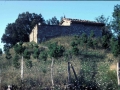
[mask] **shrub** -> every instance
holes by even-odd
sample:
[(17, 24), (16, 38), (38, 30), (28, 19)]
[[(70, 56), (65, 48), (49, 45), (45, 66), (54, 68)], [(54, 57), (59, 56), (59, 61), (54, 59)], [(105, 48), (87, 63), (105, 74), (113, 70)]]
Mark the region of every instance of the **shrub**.
[(45, 61), (47, 60), (48, 55), (44, 50), (42, 53), (41, 51), (39, 58)]
[(33, 52), (33, 56), (35, 59), (39, 57), (40, 52), (38, 48), (39, 47), (36, 47), (32, 50), (35, 50)]
[(27, 68), (31, 68), (32, 66), (32, 61), (30, 60), (26, 60), (26, 62), (25, 63)]
[(30, 53), (26, 48), (25, 51), (23, 53), (23, 57), (27, 59), (30, 59)]
[(48, 46), (49, 50), (49, 54), (50, 56), (55, 58), (63, 56), (63, 54), (65, 50), (66, 49), (62, 46), (57, 44), (57, 43), (53, 43)]
[(13, 66), (18, 69), (19, 67), (20, 69), (19, 57), (20, 56), (16, 55), (15, 56), (13, 59)]
[(1, 47), (0, 49), (0, 55), (2, 55), (2, 52), (3, 54)]
[(75, 46), (76, 47), (72, 47), (72, 52), (74, 55), (78, 55), (79, 53), (79, 49)]

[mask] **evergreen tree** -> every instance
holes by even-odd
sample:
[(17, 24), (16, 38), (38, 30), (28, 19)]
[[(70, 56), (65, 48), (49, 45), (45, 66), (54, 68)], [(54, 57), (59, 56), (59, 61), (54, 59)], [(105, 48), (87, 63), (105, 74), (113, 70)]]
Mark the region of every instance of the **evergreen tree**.
[(23, 53), (23, 57), (26, 59), (30, 59), (30, 53), (26, 48)]
[(57, 19), (54, 15), (54, 17), (51, 18), (53, 19), (46, 20), (46, 24), (49, 25), (59, 25), (59, 20), (57, 20)]
[(81, 44), (80, 43), (80, 37), (75, 35), (73, 40), (74, 40), (77, 45)]
[(39, 47), (38, 49), (38, 45), (35, 45), (33, 51), (34, 49), (33, 53), (33, 57), (36, 59), (38, 59), (40, 52)]
[(45, 61), (47, 60), (48, 55), (44, 50), (42, 53), (41, 51), (39, 58)]
[(120, 4), (119, 6), (118, 4), (114, 6), (114, 11), (112, 17), (113, 15), (112, 28), (119, 36), (120, 32)]
[(94, 31), (93, 33), (93, 29), (90, 33), (90, 38), (94, 38), (95, 36)]
[(110, 40), (108, 36), (107, 35), (103, 35), (105, 36), (102, 36), (101, 40), (102, 38), (102, 47), (105, 49), (109, 48), (110, 44), (109, 45), (110, 41)]
[(72, 47), (72, 52), (74, 55), (78, 55), (79, 53), (79, 48), (78, 50), (77, 46), (73, 46), (75, 47)]
[(57, 58), (63, 56), (63, 54), (65, 50), (63, 46), (57, 44), (57, 43), (53, 43), (48, 46), (49, 50), (49, 55), (52, 57)]
[(108, 34), (111, 38), (112, 36), (111, 25), (111, 21), (109, 21), (109, 17), (106, 18), (104, 15), (100, 15), (102, 16), (98, 16), (96, 19), (97, 22), (102, 23), (104, 24), (102, 28), (102, 36)]
[(80, 43), (87, 51), (87, 43), (88, 39), (87, 41), (88, 38), (86, 34), (87, 33), (83, 33), (81, 36), (81, 40)]
[(21, 55), (21, 79), (23, 82), (23, 62), (24, 64), (23, 59), (23, 53), (25, 49), (26, 48), (21, 45), (24, 43), (20, 42), (14, 46), (14, 49), (16, 53), (17, 54)]
[(72, 43), (71, 41), (71, 46), (73, 47), (77, 46), (77, 44), (74, 40)]
[(48, 53), (51, 58), (52, 56), (51, 69), (51, 77), (52, 87), (54, 87), (53, 76), (53, 70), (54, 58), (57, 58), (63, 56), (63, 54), (65, 50), (63, 46), (59, 45), (56, 43), (52, 43), (47, 47), (49, 48), (49, 52)]
[(96, 49), (98, 45), (98, 44), (97, 40), (93, 40), (93, 47)]
[(114, 41), (114, 44), (112, 46), (112, 52), (114, 56), (118, 56), (120, 53), (120, 44), (119, 46), (118, 41)]
[(88, 39), (87, 46), (93, 48), (93, 40), (92, 39)]
[(23, 42), (19, 42), (19, 44), (16, 44), (14, 47), (15, 52), (20, 55), (24, 52), (25, 48), (25, 47), (22, 46)]

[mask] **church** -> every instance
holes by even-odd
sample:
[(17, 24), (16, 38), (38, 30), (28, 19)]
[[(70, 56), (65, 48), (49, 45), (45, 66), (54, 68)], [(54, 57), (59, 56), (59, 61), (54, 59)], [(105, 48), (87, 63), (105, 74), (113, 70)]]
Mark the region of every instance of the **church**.
[(104, 23), (100, 23), (93, 21), (84, 20), (76, 19), (67, 18), (63, 18), (59, 24), (60, 25), (40, 25), (40, 23), (35, 26), (32, 30), (29, 36), (29, 40), (30, 42), (35, 41), (33, 42), (39, 43), (43, 41), (45, 41), (51, 38), (62, 36), (78, 35), (82, 35), (80, 34), (85, 33), (89, 36), (91, 31), (93, 31), (96, 37), (101, 37), (102, 35), (102, 29), (105, 25)]

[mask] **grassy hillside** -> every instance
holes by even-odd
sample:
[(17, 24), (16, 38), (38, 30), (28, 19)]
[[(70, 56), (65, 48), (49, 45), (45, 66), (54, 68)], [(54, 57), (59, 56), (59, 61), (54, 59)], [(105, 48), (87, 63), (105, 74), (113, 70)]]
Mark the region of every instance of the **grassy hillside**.
[[(64, 55), (62, 57), (55, 59), (54, 60), (53, 74), (54, 84), (55, 90), (64, 90), (65, 85), (67, 85), (68, 72), (67, 68), (68, 66), (68, 62), (69, 60), (72, 64), (74, 68), (78, 78), (80, 84), (83, 89), (84, 90), (85, 90), (86, 87), (86, 90), (119, 90), (117, 83), (116, 66), (118, 58), (116, 58), (111, 54), (109, 50), (102, 49), (100, 44), (98, 44), (98, 48), (94, 49), (90, 48), (86, 48), (83, 46), (78, 45), (79, 50), (79, 54), (78, 55), (74, 55), (72, 54), (67, 57)], [(51, 58), (48, 56), (46, 61), (43, 60), (39, 58), (38, 59), (34, 59), (32, 53), (30, 59), (32, 62), (32, 66), (31, 68), (27, 68), (25, 64), (26, 60), (25, 58), (24, 61), (24, 77), (23, 84), (24, 90), (48, 90), (45, 88), (50, 88), (51, 86)], [(21, 84), (20, 73), (20, 69), (21, 68), (17, 69), (14, 67), (13, 66), (13, 59), (15, 55), (14, 47), (10, 49), (10, 53), (12, 56), (13, 57), (9, 60), (6, 59), (4, 53), (1, 57), (0, 55), (0, 65), (1, 71), (0, 75), (1, 79), (1, 88), (0, 90), (5, 90), (6, 86), (14, 84), (18, 88), (20, 88)], [(49, 40), (40, 44), (38, 44), (40, 52), (41, 55), (42, 49), (46, 52), (48, 52), (49, 51), (48, 46), (50, 43), (57, 42), (59, 46), (60, 45), (61, 45), (65, 47), (65, 52), (69, 52), (71, 49), (71, 43), (74, 39), (74, 36), (67, 36), (63, 37), (60, 37)], [(31, 43), (24, 43), (24, 47), (25, 45), (28, 49), (28, 50), (33, 52), (33, 48), (34, 44), (33, 42)], [(75, 85), (75, 77), (71, 68), (71, 83)], [(19, 63), (21, 59), (21, 58), (20, 54), (19, 57)]]

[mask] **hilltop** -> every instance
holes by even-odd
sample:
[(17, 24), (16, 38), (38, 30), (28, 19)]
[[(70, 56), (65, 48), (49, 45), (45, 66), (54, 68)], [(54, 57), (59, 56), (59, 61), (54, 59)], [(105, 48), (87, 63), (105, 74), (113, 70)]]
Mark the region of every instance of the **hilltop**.
[[(29, 59), (25, 58), (23, 59), (24, 63), (23, 87), (27, 90), (48, 90), (44, 88), (51, 88), (51, 66), (52, 58), (50, 57), (49, 46), (50, 44), (57, 43), (56, 45), (65, 47), (64, 48), (64, 54), (57, 58), (54, 58), (53, 73), (54, 86), (56, 90), (61, 89), (59, 90), (64, 90), (65, 85), (67, 85), (68, 77), (68, 61), (71, 62), (72, 66), (73, 66), (80, 84), (83, 89), (88, 88), (87, 90), (106, 90), (110, 89), (113, 90), (117, 90), (118, 88), (117, 83), (117, 79), (116, 66), (118, 58), (113, 56), (109, 49), (103, 49), (101, 44), (99, 40), (95, 38), (92, 40), (97, 40), (97, 47), (85, 47), (88, 45), (81, 45), (78, 41), (81, 39), (76, 36), (64, 36), (60, 37), (54, 38), (44, 42), (37, 44), (33, 42), (25, 43), (22, 44), (22, 46), (26, 47), (27, 51), (24, 54), (28, 55), (27, 52), (31, 53)], [(1, 75), (1, 90), (7, 86), (12, 84), (17, 87), (15, 88), (20, 88), (21, 84), (20, 71), (20, 67), (15, 67), (15, 64), (20, 65), (21, 55), (18, 55), (17, 60), (15, 58), (16, 54), (14, 47), (9, 50), (9, 54), (11, 54), (11, 58), (5, 58), (6, 56), (4, 53), (1, 57), (0, 55), (1, 61), (0, 59)], [(75, 87), (76, 83), (75, 84), (76, 79), (71, 68), (71, 82)], [(38, 58), (36, 58), (37, 48), (35, 51), (35, 47), (37, 47), (40, 53), (39, 54)]]

